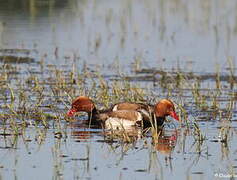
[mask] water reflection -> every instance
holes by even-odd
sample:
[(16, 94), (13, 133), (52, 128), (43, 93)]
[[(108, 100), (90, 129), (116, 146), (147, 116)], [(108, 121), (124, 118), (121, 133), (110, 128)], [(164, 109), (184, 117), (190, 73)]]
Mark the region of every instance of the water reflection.
[(102, 130), (100, 129), (94, 129), (99, 127), (95, 126), (91, 126), (89, 129), (88, 122), (86, 119), (85, 121), (81, 120), (81, 122), (70, 123), (67, 127), (71, 129), (70, 134), (70, 136), (78, 142), (87, 142), (92, 140), (96, 135), (100, 135), (102, 134)]
[(177, 130), (169, 131), (171, 130), (163, 130), (160, 134), (158, 138), (158, 140), (155, 144), (155, 149), (161, 153), (162, 154), (170, 157), (173, 150), (174, 150), (176, 143), (177, 142), (178, 134)]
[[(141, 179), (145, 176), (154, 177), (161, 179), (167, 179), (178, 177), (187, 178), (208, 177), (212, 177), (214, 172), (222, 173), (231, 171), (236, 165), (234, 157), (236, 150), (230, 147), (235, 147), (236, 141), (231, 137), (229, 141), (229, 148), (225, 143), (218, 142), (204, 141), (202, 146), (197, 143), (193, 146), (193, 138), (191, 134), (184, 129), (182, 133), (176, 130), (164, 129), (157, 140), (156, 144), (152, 141), (150, 137), (138, 138), (134, 138), (134, 141), (126, 142), (119, 141), (119, 139), (109, 140), (104, 137), (111, 137), (111, 134), (106, 134), (102, 131), (84, 129), (76, 126), (67, 127), (67, 134), (71, 134), (65, 139), (53, 139), (53, 135), (51, 129), (47, 132), (36, 132), (35, 128), (31, 129), (32, 132), (28, 132), (31, 128), (27, 128), (25, 132), (16, 139), (14, 136), (0, 137), (2, 141), (0, 150), (3, 152), (2, 158), (3, 172), (4, 176), (9, 175), (8, 167), (13, 167), (17, 169), (16, 174), (17, 177), (25, 177), (22, 171), (33, 167), (34, 173), (44, 172), (45, 168), (51, 168), (52, 170), (43, 175), (47, 177), (64, 178), (71, 177), (75, 174), (80, 177), (89, 177), (93, 178), (98, 176), (103, 177), (121, 174), (125, 177), (136, 177), (136, 179)], [(183, 144), (181, 134), (185, 136), (187, 142), (183, 153), (180, 153)], [(218, 129), (207, 131), (211, 134), (218, 134)], [(136, 137), (139, 131), (135, 132), (127, 132), (132, 136)], [(42, 164), (43, 158), (47, 160), (46, 167)], [(5, 153), (9, 154), (8, 158), (3, 158)], [(17, 159), (18, 163), (14, 165), (14, 157)], [(106, 170), (107, 174), (102, 173)]]
[[(122, 149), (126, 149), (127, 152), (130, 148), (134, 148), (136, 146), (136, 142), (143, 139), (147, 138), (147, 135), (143, 133), (141, 128), (137, 127), (131, 127), (126, 129), (118, 130), (113, 130), (93, 129), (88, 129), (88, 126), (84, 126), (84, 129), (82, 124), (74, 123), (70, 123), (69, 127), (71, 128), (71, 137), (77, 142), (85, 142), (92, 141), (96, 139), (95, 136), (100, 136), (105, 140), (97, 140), (97, 142), (107, 143), (113, 148), (111, 149), (116, 149), (120, 146), (124, 146), (123, 147)], [(164, 129), (160, 131), (156, 134), (159, 134), (158, 139), (152, 142), (156, 151), (170, 158), (173, 150), (174, 150), (177, 141), (178, 135), (178, 134), (177, 130), (168, 130)], [(148, 142), (145, 142), (145, 147), (147, 143)]]
[(74, 0), (67, 0), (63, 1), (57, 0), (14, 0), (8, 1), (0, 0), (0, 14), (15, 16), (23, 16), (32, 18), (33, 17), (37, 15), (38, 13), (43, 14), (46, 16), (49, 16), (51, 11), (54, 10), (58, 10), (66, 8), (71, 3), (76, 1)]
[(111, 130), (101, 129), (101, 127), (91, 125), (89, 129), (88, 121), (82, 122), (84, 121), (77, 123), (70, 123), (69, 126), (71, 129), (71, 137), (77, 141), (81, 142), (82, 141), (88, 141), (93, 140), (92, 138), (96, 135), (98, 135), (104, 137), (104, 140), (100, 141), (101, 142), (106, 142), (110, 143), (117, 142), (127, 142), (129, 143), (134, 142), (139, 139), (142, 138), (142, 130), (140, 127), (132, 126), (126, 129), (118, 130)]
[[(99, 68), (103, 63), (107, 64), (112, 63), (111, 67), (119, 71), (119, 68), (123, 70), (135, 61), (134, 68), (138, 69), (143, 66), (150, 66), (154, 68), (163, 68), (176, 67), (178, 61), (181, 68), (187, 68), (194, 67), (195, 72), (198, 68), (210, 70), (215, 69), (214, 62), (229, 58), (234, 61), (236, 57), (236, 28), (237, 6), (235, 1), (207, 0), (193, 2), (186, 0), (163, 1), (165, 0), (137, 1), (131, 0), (109, 1), (97, 1), (75, 0), (61, 1), (57, 0), (7, 1), (0, 0), (0, 47), (8, 50), (7, 54), (13, 55), (8, 49), (19, 48), (27, 53), (31, 49), (37, 49), (38, 54), (34, 54), (34, 62), (43, 57), (51, 63), (57, 65), (64, 60), (71, 68), (70, 63), (75, 62), (79, 64), (84, 61)], [(40, 130), (38, 126), (26, 128), (26, 131), (33, 131), (9, 136), (2, 134), (0, 138), (1, 164), (4, 168), (1, 174), (8, 179), (29, 179), (38, 174), (43, 179), (63, 179), (73, 179), (73, 175), (78, 174), (77, 177), (96, 178), (101, 179), (119, 177), (126, 179), (155, 179), (154, 175), (163, 179), (174, 179), (178, 177), (182, 179), (197, 179), (198, 173), (200, 178), (213, 179), (214, 172), (228, 172), (236, 170), (236, 122), (236, 113), (233, 105), (228, 114), (226, 111), (229, 98), (225, 98), (225, 103), (218, 99), (219, 112), (210, 112), (203, 109), (193, 109), (198, 114), (192, 114), (196, 119), (208, 122), (198, 122), (205, 138), (201, 141), (196, 141), (190, 119), (187, 129), (182, 129), (179, 136), (176, 131), (164, 130), (154, 144), (149, 136), (144, 137), (139, 128), (123, 131), (110, 132), (91, 128), (73, 123), (69, 124), (65, 131), (69, 136), (65, 138), (55, 139), (53, 131), (55, 131), (54, 127), (50, 127), (49, 131)], [(220, 133), (215, 122), (224, 118), (228, 119), (234, 127), (232, 133), (227, 127), (223, 135), (227, 134), (228, 143), (209, 140)], [(52, 95), (47, 85), (39, 94), (50, 94), (50, 98), (46, 97), (48, 104), (53, 104), (62, 108)], [(207, 98), (208, 104), (217, 98), (229, 93), (214, 96), (208, 96), (215, 91), (211, 89), (206, 93), (200, 91), (203, 97)], [(5, 115), (5, 106), (10, 104), (7, 100), (9, 89), (5, 90), (2, 99), (2, 110)], [(193, 97), (184, 97), (183, 101), (187, 102), (187, 110), (196, 106)], [(30, 100), (29, 106), (37, 104), (34, 92), (25, 94)], [(55, 89), (55, 77), (48, 80)], [(58, 96), (65, 96), (64, 88), (59, 90)], [(15, 121), (12, 117), (4, 116), (14, 125)], [(221, 61), (221, 70), (226, 68), (226, 64)], [(73, 89), (71, 94), (79, 94), (79, 91)], [(209, 80), (205, 86), (211, 87)], [(12, 78), (10, 85), (15, 85)], [(26, 85), (29, 92), (34, 88), (30, 88)], [(158, 87), (156, 93), (161, 93)], [(20, 85), (26, 80), (23, 81), (19, 80)], [(51, 71), (46, 72), (53, 76)], [(54, 114), (51, 108), (49, 113)], [(6, 52), (1, 51), (6, 57)], [(233, 118), (227, 118), (233, 114)], [(19, 95), (17, 90), (15, 96)], [(187, 91), (183, 93), (188, 96)]]

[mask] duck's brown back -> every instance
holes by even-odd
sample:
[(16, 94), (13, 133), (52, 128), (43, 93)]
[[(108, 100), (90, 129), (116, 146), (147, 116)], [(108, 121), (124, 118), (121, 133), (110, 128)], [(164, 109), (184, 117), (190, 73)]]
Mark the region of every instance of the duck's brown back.
[(143, 109), (148, 110), (149, 108), (153, 109), (153, 106), (151, 105), (144, 104), (140, 103), (136, 103), (124, 102), (120, 102), (122, 103), (118, 103), (116, 104), (112, 107), (113, 111), (122, 110), (129, 110), (136, 111), (140, 109)]
[(140, 121), (142, 120), (142, 116), (141, 113), (137, 112), (138, 111), (126, 110), (120, 110), (116, 111), (113, 111), (105, 113), (101, 113), (98, 118), (103, 121), (105, 121), (110, 118), (112, 118), (125, 119), (131, 121)]

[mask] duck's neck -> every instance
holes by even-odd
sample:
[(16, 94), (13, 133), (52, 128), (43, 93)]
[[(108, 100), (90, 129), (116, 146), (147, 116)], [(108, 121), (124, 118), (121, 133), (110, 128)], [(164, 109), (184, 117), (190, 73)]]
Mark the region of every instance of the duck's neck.
[(158, 126), (162, 126), (165, 120), (165, 117), (157, 117), (153, 116), (152, 119), (150, 119), (143, 121), (144, 125), (143, 123), (144, 127), (145, 128), (153, 126), (151, 125), (154, 124), (152, 125), (156, 125), (154, 123), (156, 122), (157, 127)]
[(89, 125), (102, 126), (103, 128), (103, 124), (104, 122), (107, 118), (107, 114), (102, 111), (98, 111), (95, 107), (92, 111), (93, 112), (89, 112), (88, 115), (88, 121)]
[(96, 108), (92, 108), (94, 109), (90, 112), (88, 112), (88, 120), (92, 120), (96, 119), (99, 114), (99, 113)]
[(156, 117), (157, 126), (162, 126), (165, 120), (165, 117)]

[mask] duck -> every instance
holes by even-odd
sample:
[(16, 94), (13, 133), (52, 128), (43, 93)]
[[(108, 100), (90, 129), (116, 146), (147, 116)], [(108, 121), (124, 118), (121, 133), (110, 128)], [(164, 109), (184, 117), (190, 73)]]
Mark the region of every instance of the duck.
[(173, 102), (171, 100), (165, 99), (160, 100), (157, 104), (153, 105), (140, 103), (122, 102), (112, 105), (111, 108), (104, 110), (97, 110), (97, 109), (93, 101), (89, 97), (85, 96), (79, 96), (73, 100), (71, 105), (71, 109), (67, 112), (67, 116), (72, 117), (78, 112), (85, 112), (88, 114), (88, 118), (91, 124), (100, 124), (106, 128), (112, 128), (112, 129), (120, 127), (125, 128), (137, 125), (143, 124), (144, 127), (148, 127), (152, 125), (149, 119), (156, 120), (158, 126), (162, 126), (165, 120), (165, 116), (170, 116), (179, 121), (179, 117), (177, 116)]
[(167, 99), (162, 99), (159, 101), (154, 105), (141, 103), (123, 102), (118, 103), (114, 105), (112, 110), (114, 111), (123, 110), (128, 110), (137, 111), (141, 113), (143, 118), (144, 127), (150, 127), (151, 125), (151, 121), (153, 124), (156, 119), (157, 126), (162, 126), (167, 116), (170, 116), (176, 120), (179, 121), (179, 118), (176, 112), (175, 113), (175, 108), (174, 104), (171, 100)]
[(86, 112), (88, 115), (89, 124), (92, 125), (102, 125), (100, 126), (107, 128), (105, 129), (110, 129), (127, 128), (133, 126), (134, 126), (141, 121), (142, 121), (142, 116), (140, 112), (130, 110), (122, 109), (124, 110), (113, 111), (113, 109), (112, 108), (103, 110), (97, 110), (94, 103), (89, 97), (83, 96), (79, 96), (73, 100), (71, 105), (71, 109), (67, 112), (67, 116), (71, 117), (75, 115), (78, 112)]

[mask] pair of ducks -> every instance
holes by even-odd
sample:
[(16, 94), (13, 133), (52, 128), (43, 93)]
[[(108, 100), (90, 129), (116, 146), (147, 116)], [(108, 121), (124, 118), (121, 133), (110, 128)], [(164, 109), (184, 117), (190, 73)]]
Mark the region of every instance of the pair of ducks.
[(162, 126), (165, 120), (165, 116), (172, 116), (175, 120), (179, 121), (179, 117), (177, 116), (173, 102), (167, 99), (163, 99), (154, 105), (139, 103), (123, 102), (112, 105), (110, 109), (104, 110), (97, 110), (92, 100), (85, 96), (80, 96), (74, 99), (72, 103), (71, 108), (66, 114), (70, 117), (74, 116), (76, 112), (84, 112), (88, 113), (88, 117), (92, 124), (100, 124), (107, 129), (125, 129), (133, 126), (140, 125), (144, 127), (151, 127), (152, 123), (156, 122), (157, 126)]

